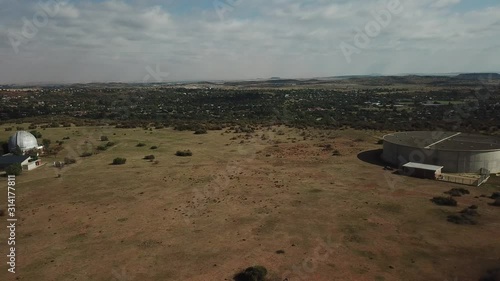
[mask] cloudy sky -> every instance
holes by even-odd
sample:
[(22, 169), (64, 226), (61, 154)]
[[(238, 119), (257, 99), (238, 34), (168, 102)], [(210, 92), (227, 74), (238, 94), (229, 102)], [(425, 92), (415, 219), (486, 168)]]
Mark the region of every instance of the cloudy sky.
[(83, 82), (116, 81), (124, 82), (270, 78), (274, 76), (296, 78), (357, 74), (443, 73), (456, 72), (500, 72), (500, 0), (398, 0), (373, 1), (369, 0), (172, 0), (157, 1), (137, 0), (74, 1), (50, 0), (30, 1), (0, 0), (0, 83), (51, 82)]

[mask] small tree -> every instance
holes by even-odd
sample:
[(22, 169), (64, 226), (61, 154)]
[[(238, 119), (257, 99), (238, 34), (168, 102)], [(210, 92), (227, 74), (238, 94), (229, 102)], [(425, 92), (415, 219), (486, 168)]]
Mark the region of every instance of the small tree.
[(42, 138), (42, 134), (39, 132), (35, 130), (29, 132), (36, 138), (38, 138), (36, 139)]
[(126, 158), (122, 158), (118, 157), (114, 159), (112, 164), (115, 165), (122, 165), (126, 163)]
[(11, 165), (7, 167), (6, 167), (5, 171), (7, 175), (12, 175), (17, 176), (21, 175), (22, 171), (22, 166), (20, 165), (22, 164), (16, 163)]
[(49, 139), (43, 139), (42, 142), (43, 145), (46, 150), (48, 150), (50, 146), (51, 142), (51, 140)]

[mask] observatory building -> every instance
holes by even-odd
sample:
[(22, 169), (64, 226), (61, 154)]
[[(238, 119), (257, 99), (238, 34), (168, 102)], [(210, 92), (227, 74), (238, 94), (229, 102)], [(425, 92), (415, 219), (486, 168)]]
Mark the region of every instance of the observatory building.
[(417, 132), (405, 132), (395, 133), (384, 136), (384, 141), (382, 159), (390, 164), (398, 166), (402, 166), (410, 162), (430, 165), (441, 166), (444, 173), (479, 173), (483, 174), (486, 170), (490, 173), (500, 173), (500, 138), (491, 136), (466, 134), (455, 132), (441, 132), (419, 131)]
[(37, 140), (32, 134), (26, 131), (18, 131), (13, 135), (9, 138), (8, 147), (10, 152), (15, 152), (18, 146), (23, 153), (24, 153), (30, 150), (35, 149), (41, 149), (44, 147), (38, 145)]

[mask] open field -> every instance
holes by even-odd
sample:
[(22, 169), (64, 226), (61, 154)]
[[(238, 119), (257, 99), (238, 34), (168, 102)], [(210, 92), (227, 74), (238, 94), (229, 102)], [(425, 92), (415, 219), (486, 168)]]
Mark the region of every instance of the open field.
[[(17, 280), (230, 280), (234, 273), (249, 266), (261, 265), (269, 269), (271, 281), (326, 280), (478, 280), (487, 270), (500, 267), (500, 208), (487, 205), (493, 200), (479, 196), (500, 190), (500, 178), (494, 177), (482, 187), (466, 187), (472, 194), (457, 198), (459, 207), (443, 207), (432, 204), (429, 199), (459, 185), (392, 175), (381, 166), (360, 160), (357, 156), (362, 152), (381, 148), (376, 141), (384, 132), (345, 130), (301, 130), (284, 127), (262, 128), (250, 134), (214, 130), (202, 135), (171, 130), (117, 129), (110, 127), (39, 128), (39, 132), (55, 146), (56, 141), (68, 136), (59, 155), (42, 158), (48, 164), (17, 178), (17, 213), (20, 220), (17, 231), (18, 259)], [(473, 204), (479, 206), (479, 225), (456, 225), (446, 221), (446, 217)], [(103, 134), (116, 146), (87, 158), (76, 157), (102, 144), (99, 139)], [(60, 170), (51, 166), (52, 161), (61, 160), (66, 156), (75, 157), (78, 162)], [(6, 184), (0, 184), (0, 207), (5, 210)], [(127, 157), (126, 165), (115, 166), (109, 165), (115, 157)], [(193, 152), (193, 157), (176, 157), (174, 152), (187, 149)], [(4, 124), (0, 129), (0, 139), (6, 140), (12, 132), (4, 132)], [(149, 154), (155, 155), (158, 164), (142, 159)], [(0, 279), (5, 281), (6, 265), (2, 261)], [(6, 232), (1, 232), (0, 241), (6, 241)], [(331, 156), (336, 149), (340, 155)]]

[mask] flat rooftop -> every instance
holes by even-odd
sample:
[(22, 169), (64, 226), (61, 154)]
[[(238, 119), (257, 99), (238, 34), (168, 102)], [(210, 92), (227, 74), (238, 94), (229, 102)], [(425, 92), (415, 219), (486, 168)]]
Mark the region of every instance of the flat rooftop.
[(441, 150), (466, 151), (491, 151), (500, 150), (500, 138), (498, 137), (481, 135), (467, 134), (456, 132), (424, 131), (417, 131), (413, 132), (402, 132), (391, 134), (384, 136), (384, 141), (392, 143), (411, 147), (432, 149)]
[(445, 167), (441, 166), (430, 165), (419, 163), (410, 162), (402, 166), (408, 168), (420, 169), (424, 170), (437, 171)]

